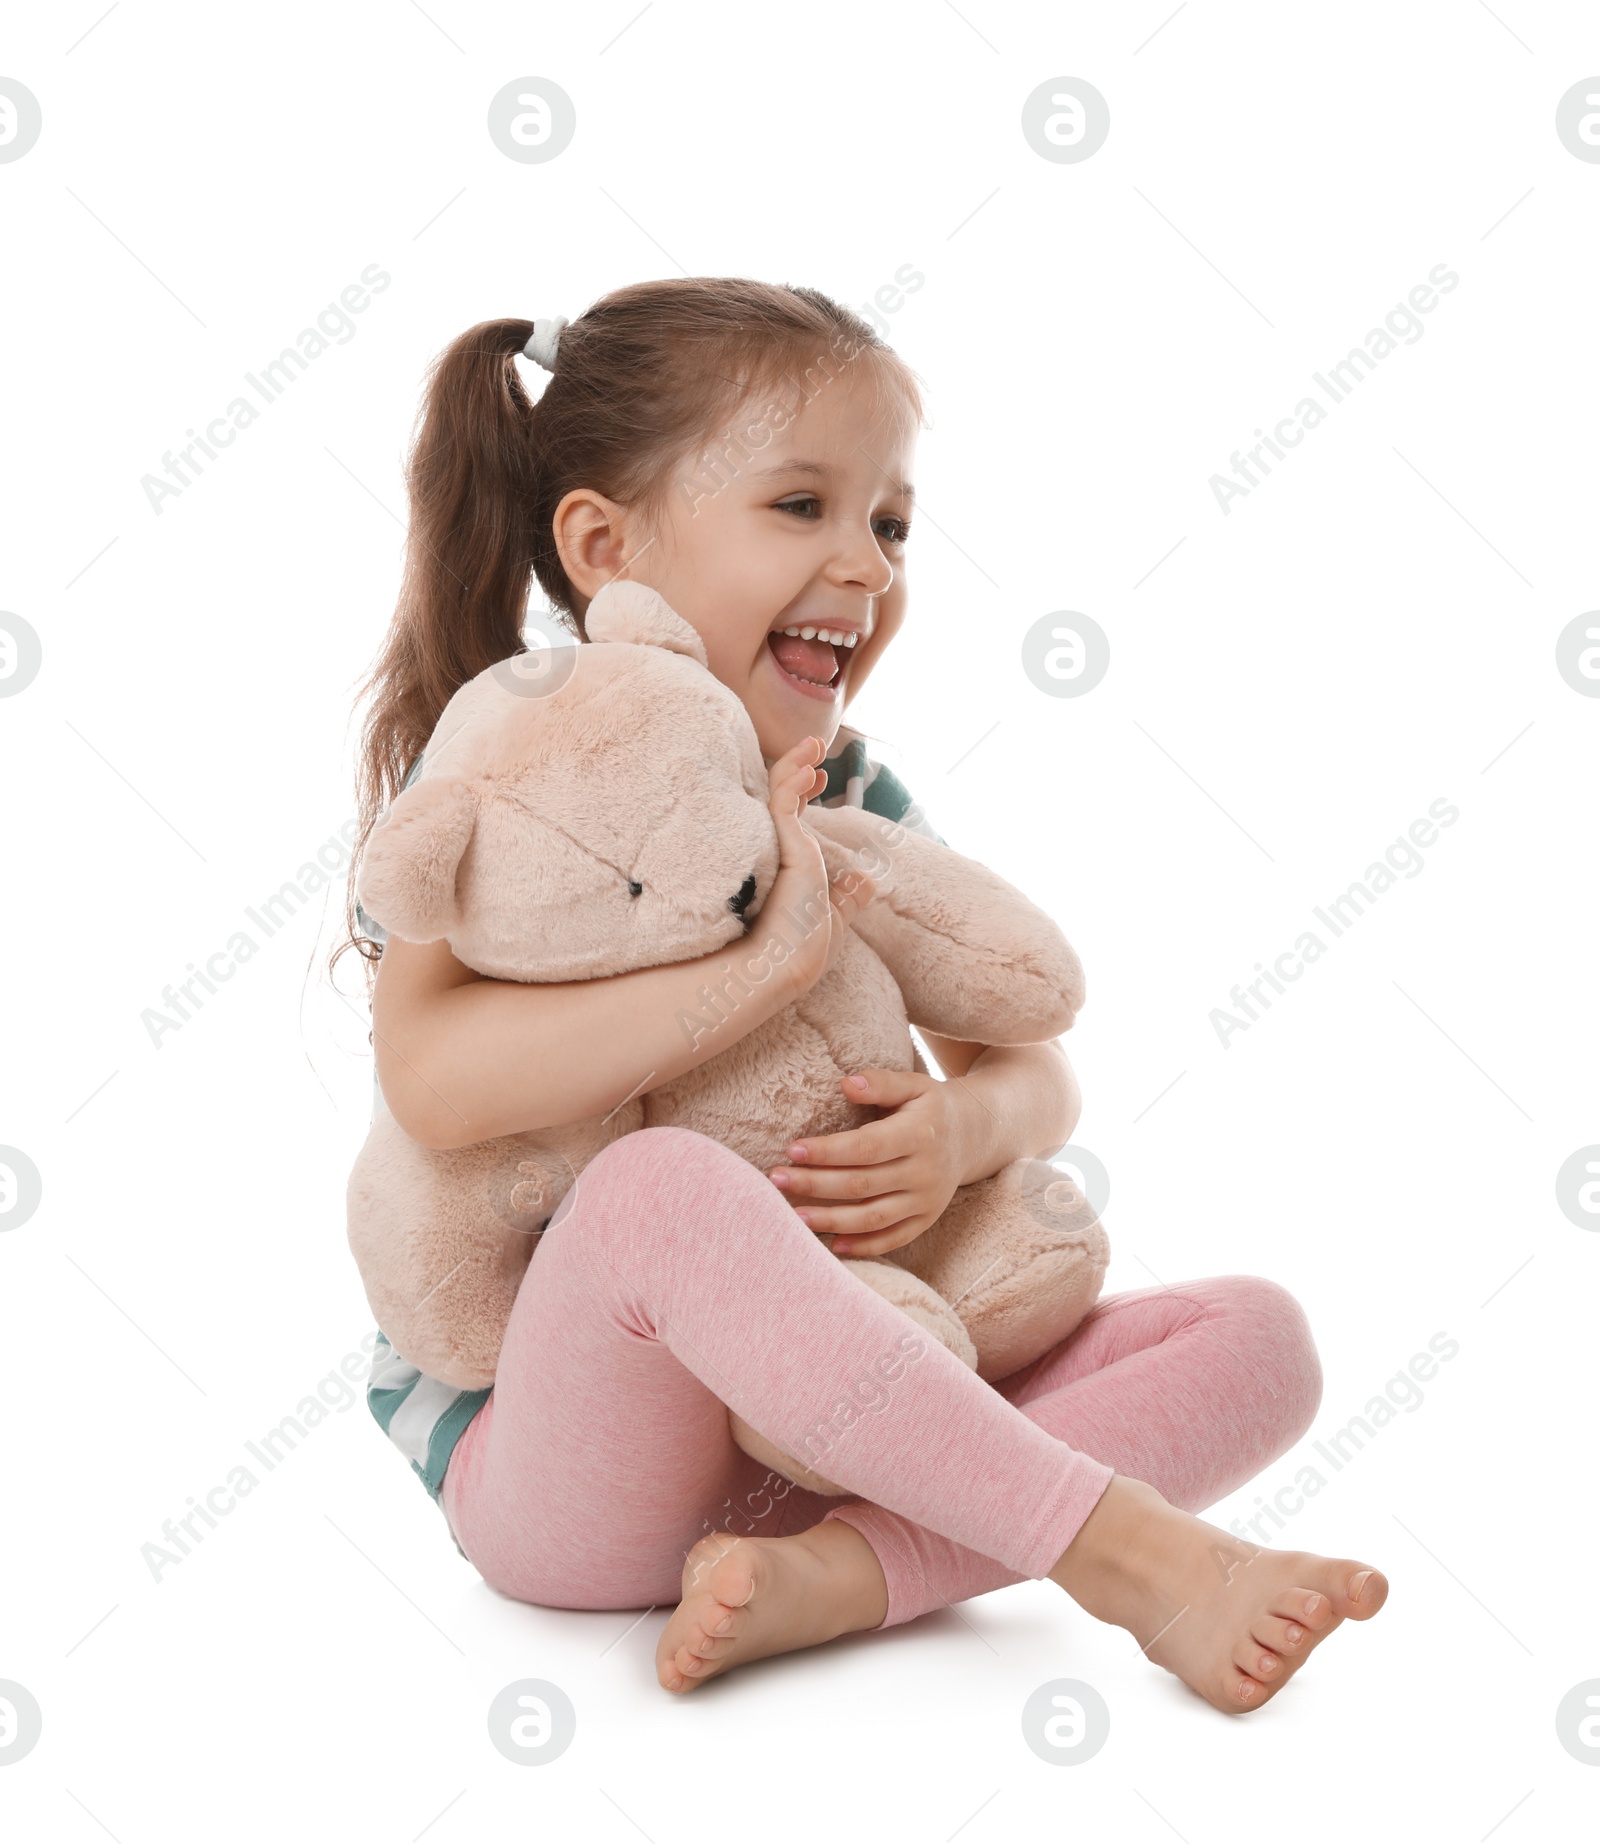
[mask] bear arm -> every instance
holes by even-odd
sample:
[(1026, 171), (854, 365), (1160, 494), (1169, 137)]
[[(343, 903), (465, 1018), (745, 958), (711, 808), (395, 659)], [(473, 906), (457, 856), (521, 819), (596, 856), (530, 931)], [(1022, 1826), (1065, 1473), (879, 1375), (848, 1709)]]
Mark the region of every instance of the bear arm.
[(1084, 1000), (1084, 976), (1079, 958), (1051, 918), (1006, 880), (950, 847), (857, 808), (809, 809), (804, 818), (817, 837), (831, 877), (849, 868), (874, 876), (876, 896), (854, 923), (855, 931), (878, 953), (900, 985), (911, 1024), (962, 1041), (1001, 1045), (1048, 1041), (1071, 1027)]

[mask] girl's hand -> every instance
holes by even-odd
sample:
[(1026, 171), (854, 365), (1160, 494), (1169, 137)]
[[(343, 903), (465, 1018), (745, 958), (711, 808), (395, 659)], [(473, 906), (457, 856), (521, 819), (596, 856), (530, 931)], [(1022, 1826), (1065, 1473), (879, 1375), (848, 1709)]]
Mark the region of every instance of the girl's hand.
[(944, 1211), (972, 1160), (972, 1149), (984, 1130), (975, 1113), (983, 1106), (962, 1081), (941, 1081), (921, 1073), (873, 1069), (841, 1080), (845, 1095), (855, 1101), (895, 1111), (858, 1129), (795, 1142), (787, 1153), (793, 1163), (769, 1174), (812, 1230), (837, 1236), (832, 1252), (842, 1256), (870, 1257), (903, 1246), (927, 1229)]
[(818, 841), (800, 816), (805, 803), (821, 784), (817, 766), (825, 749), (819, 737), (808, 737), (773, 764), (769, 772), (769, 806), (776, 828), (780, 857), (779, 870), (758, 917), (752, 922), (752, 934), (783, 939), (786, 949), (782, 964), (784, 977), (796, 998), (804, 994), (831, 968), (845, 933), (876, 892), (872, 878), (860, 873), (847, 874), (831, 885)]

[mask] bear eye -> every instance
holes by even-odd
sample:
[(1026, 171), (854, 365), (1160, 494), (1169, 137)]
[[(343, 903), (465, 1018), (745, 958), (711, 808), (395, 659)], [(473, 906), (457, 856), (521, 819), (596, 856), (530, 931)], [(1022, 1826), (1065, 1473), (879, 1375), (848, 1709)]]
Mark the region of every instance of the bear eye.
[(631, 895), (637, 897), (642, 891), (642, 885), (637, 881), (630, 879), (628, 886)]

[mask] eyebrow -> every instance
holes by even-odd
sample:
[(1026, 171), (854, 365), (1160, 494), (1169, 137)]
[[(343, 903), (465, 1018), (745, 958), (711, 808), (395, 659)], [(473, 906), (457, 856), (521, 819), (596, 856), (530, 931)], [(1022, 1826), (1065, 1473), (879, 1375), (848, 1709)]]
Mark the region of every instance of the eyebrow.
[[(752, 478), (762, 480), (797, 474), (824, 479), (830, 477), (833, 471), (828, 465), (814, 461), (799, 460), (754, 471)], [(915, 501), (915, 487), (909, 482), (890, 482), (890, 491), (899, 495), (910, 501)]]

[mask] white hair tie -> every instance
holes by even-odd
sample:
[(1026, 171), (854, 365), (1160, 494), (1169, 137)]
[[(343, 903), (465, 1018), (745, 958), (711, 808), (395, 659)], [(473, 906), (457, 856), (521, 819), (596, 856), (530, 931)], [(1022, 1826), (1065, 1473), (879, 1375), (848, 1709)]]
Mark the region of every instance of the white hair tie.
[(536, 319), (533, 323), (533, 331), (523, 349), (524, 355), (552, 373), (555, 367), (560, 332), (569, 324), (567, 317), (560, 317)]

